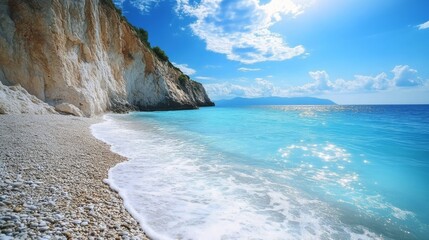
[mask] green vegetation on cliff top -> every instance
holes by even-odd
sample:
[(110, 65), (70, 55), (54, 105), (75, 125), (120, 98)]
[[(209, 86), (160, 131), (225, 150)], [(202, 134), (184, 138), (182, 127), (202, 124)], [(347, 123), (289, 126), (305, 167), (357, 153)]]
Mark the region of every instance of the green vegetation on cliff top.
[(166, 62), (172, 67), (180, 71), (180, 69), (176, 67), (170, 62), (168, 57), (165, 52), (160, 47), (156, 46), (152, 48), (151, 49), (151, 45), (149, 41), (149, 37), (148, 33), (145, 29), (137, 27), (131, 24), (122, 13), (122, 10), (116, 7), (112, 0), (100, 0), (100, 3), (104, 4), (113, 9), (118, 13), (122, 20), (126, 22), (134, 31), (136, 36), (140, 39), (140, 41), (144, 44), (156, 55), (158, 59), (164, 62)]

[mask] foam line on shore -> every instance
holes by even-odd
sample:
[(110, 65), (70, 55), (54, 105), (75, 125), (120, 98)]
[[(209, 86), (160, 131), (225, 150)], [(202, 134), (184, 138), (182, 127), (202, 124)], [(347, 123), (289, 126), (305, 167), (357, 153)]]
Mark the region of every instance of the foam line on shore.
[[(164, 240), (171, 239), (166, 236), (162, 234), (158, 233), (151, 227), (149, 225), (143, 217), (139, 215), (129, 202), (127, 195), (126, 190), (118, 187), (110, 177), (112, 174), (112, 169), (125, 163), (126, 162), (121, 162), (110, 168), (108, 174), (109, 178), (103, 180), (103, 182), (109, 185), (111, 189), (117, 192), (122, 199), (124, 206), (133, 218), (137, 220), (147, 236), (152, 239), (157, 240)], [(92, 135), (96, 138), (104, 142), (110, 146), (111, 151), (124, 157), (129, 161), (130, 159), (122, 152), (115, 149), (111, 143), (105, 138), (103, 138), (101, 134), (95, 130), (99, 124), (111, 124), (113, 120), (105, 115), (103, 117), (103, 122), (94, 124), (90, 127)]]

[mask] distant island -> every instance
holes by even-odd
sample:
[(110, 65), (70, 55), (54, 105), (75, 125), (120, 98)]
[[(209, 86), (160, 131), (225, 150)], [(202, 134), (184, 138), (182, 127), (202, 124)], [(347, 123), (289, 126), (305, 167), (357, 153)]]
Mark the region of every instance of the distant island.
[(336, 103), (328, 99), (323, 99), (311, 97), (272, 97), (250, 98), (246, 98), (238, 97), (232, 99), (215, 101), (216, 106), (221, 107), (237, 107), (244, 106), (267, 105), (336, 105)]

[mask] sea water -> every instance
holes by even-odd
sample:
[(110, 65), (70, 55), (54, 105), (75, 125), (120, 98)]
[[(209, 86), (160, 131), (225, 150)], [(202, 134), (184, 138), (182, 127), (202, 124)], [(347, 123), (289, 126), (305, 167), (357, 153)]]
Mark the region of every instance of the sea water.
[(126, 207), (150, 236), (156, 239), (429, 239), (429, 106), (419, 105), (415, 106), (266, 106), (235, 108), (206, 108), (191, 111), (145, 112), (104, 116), (105, 121), (92, 126), (92, 131), (95, 136), (111, 145), (112, 150), (130, 159), (111, 168), (107, 181), (124, 199)]

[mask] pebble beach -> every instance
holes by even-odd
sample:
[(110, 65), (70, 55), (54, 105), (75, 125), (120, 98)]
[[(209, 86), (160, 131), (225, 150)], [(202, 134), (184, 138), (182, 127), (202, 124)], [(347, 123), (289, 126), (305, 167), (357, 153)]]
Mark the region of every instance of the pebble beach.
[(121, 198), (102, 181), (107, 178), (108, 170), (117, 163), (126, 161), (126, 159), (110, 151), (109, 146), (93, 137), (89, 129), (90, 125), (102, 120), (95, 118), (83, 118), (60, 115), (24, 115), (0, 115), (0, 239), (148, 239), (139, 225), (124, 208)]

